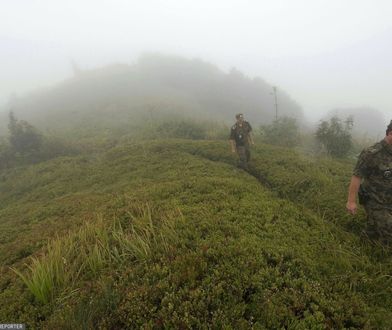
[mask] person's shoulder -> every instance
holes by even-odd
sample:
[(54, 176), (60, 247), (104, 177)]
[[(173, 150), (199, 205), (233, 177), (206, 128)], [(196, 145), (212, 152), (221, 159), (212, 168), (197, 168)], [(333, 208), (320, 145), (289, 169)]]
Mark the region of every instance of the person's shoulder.
[(231, 130), (235, 130), (237, 126), (237, 123), (235, 123), (231, 128)]
[(371, 154), (375, 154), (381, 151), (383, 148), (384, 147), (383, 140), (374, 144), (369, 147), (364, 149), (364, 152)]
[(382, 142), (383, 141), (380, 141), (364, 149), (363, 150), (360, 155), (360, 156), (365, 157), (369, 156), (373, 156), (380, 152), (383, 148), (384, 146)]

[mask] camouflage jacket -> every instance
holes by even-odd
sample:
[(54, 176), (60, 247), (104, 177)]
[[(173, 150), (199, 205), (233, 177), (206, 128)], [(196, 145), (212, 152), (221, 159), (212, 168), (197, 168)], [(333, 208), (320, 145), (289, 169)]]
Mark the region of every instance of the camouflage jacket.
[(249, 143), (249, 134), (252, 130), (251, 126), (247, 121), (243, 121), (241, 125), (237, 123), (234, 124), (231, 128), (230, 136), (229, 139), (231, 140), (235, 140), (236, 144), (236, 146), (247, 146)]
[(385, 140), (383, 140), (370, 147), (363, 150), (360, 155), (354, 170), (353, 175), (363, 178), (362, 187), (368, 194), (371, 202), (373, 202), (387, 206), (392, 208), (392, 145), (387, 144)]

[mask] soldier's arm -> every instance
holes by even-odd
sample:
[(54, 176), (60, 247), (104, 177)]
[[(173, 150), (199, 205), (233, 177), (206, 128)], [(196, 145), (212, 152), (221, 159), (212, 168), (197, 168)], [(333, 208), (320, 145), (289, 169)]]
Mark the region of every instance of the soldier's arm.
[(248, 136), (248, 142), (253, 145), (254, 145), (254, 142), (252, 130), (252, 126), (248, 123), (248, 131), (249, 129)]
[(254, 145), (253, 135), (252, 132), (249, 132), (248, 136), (248, 140), (250, 144)]
[(356, 200), (362, 179), (363, 178), (368, 176), (369, 168), (368, 164), (369, 164), (371, 152), (370, 154), (366, 149), (361, 152), (359, 156), (352, 175), (350, 183), (347, 201), (346, 207), (347, 211), (351, 214), (355, 214), (357, 210), (357, 205)]
[(346, 207), (347, 211), (351, 214), (355, 214), (357, 210), (357, 206), (356, 199), (361, 182), (361, 177), (354, 175), (351, 178), (348, 194), (347, 202)]
[(232, 152), (234, 153), (235, 151), (236, 146), (235, 141), (236, 140), (230, 139), (230, 143)]

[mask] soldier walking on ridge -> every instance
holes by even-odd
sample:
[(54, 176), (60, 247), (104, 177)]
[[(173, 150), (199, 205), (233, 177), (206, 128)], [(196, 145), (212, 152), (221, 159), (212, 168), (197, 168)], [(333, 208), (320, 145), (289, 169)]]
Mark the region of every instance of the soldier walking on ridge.
[(392, 243), (392, 120), (386, 130), (386, 135), (384, 139), (370, 147), (363, 150), (359, 157), (351, 179), (346, 207), (349, 213), (355, 214), (357, 210), (356, 197), (358, 193), (359, 203), (364, 206), (368, 219), (366, 234), (372, 239), (377, 239), (384, 243), (388, 244)]
[(237, 152), (239, 159), (239, 167), (240, 167), (246, 170), (248, 169), (248, 163), (250, 160), (250, 144), (254, 145), (253, 138), (251, 134), (252, 128), (248, 122), (244, 120), (243, 114), (240, 113), (235, 116), (236, 118), (236, 123), (232, 126), (229, 139), (230, 139), (231, 149), (233, 153)]

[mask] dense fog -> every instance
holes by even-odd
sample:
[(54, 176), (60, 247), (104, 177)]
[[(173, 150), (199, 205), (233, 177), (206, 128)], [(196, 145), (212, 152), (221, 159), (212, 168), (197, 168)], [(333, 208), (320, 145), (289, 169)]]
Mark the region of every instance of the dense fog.
[[(272, 88), (277, 86), (279, 110), (284, 114), (292, 114), (306, 122), (314, 123), (334, 112), (342, 115), (353, 114), (359, 130), (365, 129), (374, 134), (382, 132), (373, 126), (389, 122), (392, 114), (389, 93), (392, 65), (390, 60), (392, 49), (390, 42), (392, 31), (390, 17), (392, 6), (388, 1), (340, 1), (277, 1), (271, 2), (249, 1), (146, 1), (142, 2), (112, 1), (68, 1), (64, 3), (49, 1), (6, 1), (2, 2), (0, 17), (0, 111), (7, 112), (11, 109), (22, 112), (42, 111), (53, 106), (51, 99), (58, 96), (61, 103), (54, 112), (71, 102), (73, 108), (86, 106), (72, 103), (83, 97), (67, 99), (66, 94), (58, 95), (75, 76), (75, 72), (97, 72), (117, 70), (118, 75), (105, 83), (111, 86), (103, 95), (123, 96), (128, 92), (123, 85), (116, 85), (115, 80), (129, 71), (129, 78), (136, 90), (143, 89), (145, 106), (159, 106), (157, 101), (164, 93), (179, 108), (195, 109), (232, 120), (232, 114), (238, 111), (247, 112), (252, 120), (269, 122), (275, 111)], [(173, 77), (169, 78), (170, 64), (158, 58), (154, 69), (151, 58), (149, 64), (154, 75), (165, 71), (165, 78), (160, 80), (155, 90), (147, 78), (131, 73), (134, 67), (140, 72), (140, 60), (147, 54), (161, 54), (173, 63)], [(183, 64), (187, 66), (189, 77), (180, 77)], [(97, 103), (102, 95), (91, 101)], [(239, 83), (237, 91), (233, 79)], [(104, 100), (105, 108), (111, 100)], [(367, 117), (376, 118), (370, 123)]]

